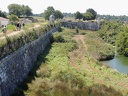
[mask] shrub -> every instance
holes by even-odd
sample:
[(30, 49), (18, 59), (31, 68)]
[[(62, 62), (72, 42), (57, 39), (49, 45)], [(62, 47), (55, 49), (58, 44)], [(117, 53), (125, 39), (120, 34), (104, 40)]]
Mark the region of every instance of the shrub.
[(57, 32), (53, 34), (54, 41), (57, 42), (65, 42), (64, 37), (63, 39), (62, 35)]
[(16, 29), (15, 25), (10, 24), (7, 26), (7, 30), (16, 31)]
[(79, 31), (78, 27), (75, 27), (76, 33), (79, 33)]

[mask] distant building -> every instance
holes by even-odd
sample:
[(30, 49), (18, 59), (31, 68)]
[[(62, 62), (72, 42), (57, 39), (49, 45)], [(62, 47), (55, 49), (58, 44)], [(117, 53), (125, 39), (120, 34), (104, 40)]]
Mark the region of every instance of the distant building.
[(7, 26), (9, 23), (9, 19), (8, 19), (1, 17), (0, 18), (0, 26), (5, 25)]

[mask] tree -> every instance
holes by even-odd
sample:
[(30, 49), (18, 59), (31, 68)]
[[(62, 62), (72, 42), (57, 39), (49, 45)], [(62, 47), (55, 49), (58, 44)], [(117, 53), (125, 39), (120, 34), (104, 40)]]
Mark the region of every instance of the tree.
[(6, 18), (6, 14), (0, 10), (0, 17), (2, 17)]
[(46, 11), (45, 9), (44, 16), (45, 20), (49, 20), (49, 16), (51, 15), (55, 15), (55, 11), (53, 7), (51, 6), (50, 5), (47, 9)]
[(128, 56), (128, 33), (125, 32), (121, 32), (118, 36), (117, 43), (116, 41), (117, 47), (117, 51), (120, 55), (124, 55)]
[(44, 20), (49, 20), (50, 15), (54, 15), (55, 17), (55, 19), (62, 19), (63, 18), (63, 14), (60, 12), (62, 11), (56, 10), (51, 6), (49, 6), (48, 8), (47, 6), (47, 11), (46, 9), (43, 15), (43, 17), (46, 19)]
[(30, 16), (32, 13), (32, 9), (28, 6), (15, 4), (10, 4), (8, 7), (10, 16), (12, 14), (19, 16), (17, 17), (20, 17), (21, 15), (26, 16)]
[(18, 21), (19, 21), (19, 19), (16, 15), (12, 14), (8, 16), (8, 17), (10, 21), (10, 22), (15, 23)]
[(63, 13), (62, 15), (61, 11), (57, 10), (55, 12), (55, 18), (58, 19), (62, 19), (63, 17)]
[(23, 15), (26, 16), (24, 15), (28, 16), (32, 15), (32, 9), (28, 6), (26, 6), (22, 5), (22, 11), (23, 11), (22, 15)]
[(78, 10), (75, 14), (75, 19), (79, 19), (79, 20), (83, 18), (83, 16)]
[(92, 19), (93, 17), (93, 15), (89, 12), (85, 12), (87, 13), (84, 13), (83, 20), (94, 20)]
[(22, 10), (20, 6), (21, 5), (15, 4), (10, 4), (8, 7), (10, 16), (12, 14), (19, 16), (17, 17), (20, 17)]
[(97, 14), (97, 12), (90, 8), (91, 9), (86, 9), (88, 10), (84, 13), (83, 20), (94, 20), (96, 18)]

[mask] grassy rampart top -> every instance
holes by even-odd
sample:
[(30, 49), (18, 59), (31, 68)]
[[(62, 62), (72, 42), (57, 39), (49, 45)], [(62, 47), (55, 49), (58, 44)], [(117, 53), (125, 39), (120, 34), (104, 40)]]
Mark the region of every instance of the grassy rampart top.
[(42, 35), (49, 31), (53, 28), (54, 28), (60, 24), (60, 23), (57, 22), (53, 25), (49, 24), (45, 24), (42, 26), (41, 26), (37, 29), (38, 28), (34, 29), (29, 29), (23, 32), (22, 32), (19, 34), (12, 36), (8, 37), (8, 36), (4, 39), (0, 40), (1, 41), (0, 44), (0, 58), (2, 58), (6, 56), (15, 51), (24, 45), (28, 43), (33, 41), (34, 40), (38, 38)]

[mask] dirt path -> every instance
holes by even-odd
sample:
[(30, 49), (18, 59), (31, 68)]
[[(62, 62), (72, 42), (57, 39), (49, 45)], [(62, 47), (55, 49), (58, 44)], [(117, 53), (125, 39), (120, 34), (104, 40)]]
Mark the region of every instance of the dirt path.
[(119, 91), (120, 87), (124, 90), (128, 90), (128, 78), (123, 78), (125, 77), (120, 78), (116, 77), (116, 74), (115, 76), (104, 72), (104, 67), (101, 66), (101, 67), (96, 68), (94, 67), (98, 65), (94, 65), (90, 64), (94, 62), (89, 63), (91, 62), (90, 61), (88, 62), (89, 57), (87, 52), (87, 48), (86, 44), (84, 40), (84, 35), (76, 35), (75, 34), (74, 39), (77, 43), (78, 44), (78, 48), (72, 52), (69, 53), (70, 60), (70, 64), (76, 69), (80, 71), (83, 71), (87, 76), (88, 74), (89, 78), (92, 78), (93, 82), (101, 84), (105, 84), (110, 86), (114, 86), (115, 87), (116, 85), (116, 89), (118, 89)]
[[(87, 51), (87, 47), (84, 41), (84, 35), (75, 35), (74, 37), (74, 41), (75, 39), (78, 45), (78, 49), (77, 49), (74, 51), (69, 53), (70, 58), (71, 62), (72, 65), (76, 67), (75, 68), (79, 69), (80, 71), (80, 66), (77, 65), (79, 64), (75, 63), (78, 61), (82, 63), (83, 64), (85, 65), (81, 68), (85, 67), (83, 68), (87, 68), (86, 69), (85, 71), (84, 69), (84, 73), (90, 75), (93, 79), (93, 75), (92, 77), (91, 74), (87, 71), (86, 70), (88, 70), (93, 72), (97, 72), (97, 71), (90, 67), (87, 63), (87, 62), (84, 61), (84, 54), (85, 52), (87, 56), (88, 55)], [(95, 78), (95, 82), (97, 83), (104, 84), (105, 82), (104, 81), (97, 78)], [(76, 54), (77, 54), (77, 57), (73, 55)]]
[[(5, 35), (9, 37), (10, 36), (12, 36), (18, 34), (25, 31), (26, 30), (21, 29), (23, 30), (18, 31), (14, 31), (10, 33), (9, 33)], [(32, 29), (37, 28), (41, 25), (36, 24), (34, 27), (28, 29)], [(1, 40), (7, 37), (4, 37), (6, 36), (1, 36), (0, 39)]]

